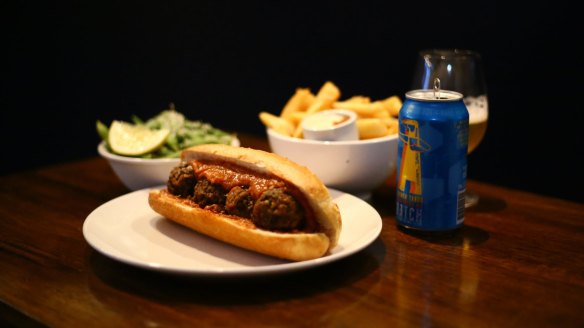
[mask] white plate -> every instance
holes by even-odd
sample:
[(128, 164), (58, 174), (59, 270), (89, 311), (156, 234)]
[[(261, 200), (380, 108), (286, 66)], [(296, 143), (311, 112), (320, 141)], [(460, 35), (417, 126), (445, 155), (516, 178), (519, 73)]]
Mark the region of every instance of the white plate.
[(107, 256), (125, 263), (147, 269), (182, 274), (208, 276), (237, 276), (282, 273), (315, 267), (344, 258), (361, 250), (374, 241), (380, 233), (382, 226), (382, 221), (378, 212), (366, 202), (354, 196), (336, 190), (330, 189), (334, 201), (338, 204), (343, 222), (338, 245), (326, 256), (316, 259), (299, 262), (291, 262), (251, 252), (213, 239), (184, 227), (164, 218), (150, 208), (147, 201), (149, 189), (141, 189), (116, 198), (96, 208), (86, 219), (83, 226), (83, 233), (86, 240), (95, 250)]

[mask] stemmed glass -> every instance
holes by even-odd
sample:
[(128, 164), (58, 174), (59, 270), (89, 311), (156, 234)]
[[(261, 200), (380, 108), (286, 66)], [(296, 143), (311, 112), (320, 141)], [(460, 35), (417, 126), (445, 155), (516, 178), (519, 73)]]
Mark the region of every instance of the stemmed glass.
[[(488, 117), (488, 105), (486, 85), (481, 56), (478, 52), (470, 50), (450, 49), (433, 49), (420, 51), (415, 68), (412, 89), (434, 89), (433, 80), (439, 77), (441, 89), (456, 91), (462, 93), (464, 102), (469, 112), (469, 128), (468, 155), (476, 148), (483, 138), (486, 132)], [(479, 197), (476, 193), (467, 191), (465, 197), (465, 207), (469, 207), (478, 203)]]

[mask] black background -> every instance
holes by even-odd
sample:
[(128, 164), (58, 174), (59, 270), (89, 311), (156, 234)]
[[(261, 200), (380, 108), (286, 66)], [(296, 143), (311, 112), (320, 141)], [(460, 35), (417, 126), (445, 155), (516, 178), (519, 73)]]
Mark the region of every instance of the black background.
[(581, 22), (576, 10), (558, 3), (531, 3), (513, 8), (509, 4), (493, 1), (455, 2), (420, 2), (316, 1), (310, 2), (210, 1), (150, 2), (63, 1), (54, 3), (2, 3), (4, 53), (1, 91), (2, 123), (1, 135), (3, 148), (0, 175), (97, 155), (96, 121), (129, 120), (132, 113), (144, 118), (154, 116), (172, 102), (190, 119), (200, 119), (227, 130), (236, 130), (264, 136), (265, 132), (257, 116), (260, 111), (278, 113), (297, 87), (310, 87), (315, 93), (326, 80), (332, 80), (346, 97), (361, 94), (380, 99), (396, 94), (402, 97), (409, 88), (417, 51), (427, 48), (463, 48), (476, 50), (483, 55), (489, 95), (489, 124), (486, 137), (469, 159), (469, 178), (504, 185), (582, 202), (583, 131), (583, 57), (578, 50), (583, 42)]

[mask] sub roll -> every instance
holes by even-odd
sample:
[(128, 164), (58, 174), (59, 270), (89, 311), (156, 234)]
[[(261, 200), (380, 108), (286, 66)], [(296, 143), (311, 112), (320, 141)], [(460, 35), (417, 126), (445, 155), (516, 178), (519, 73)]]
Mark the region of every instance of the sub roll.
[(155, 211), (165, 217), (198, 232), (230, 244), (263, 254), (294, 261), (301, 261), (322, 257), (337, 245), (342, 225), (339, 209), (324, 184), (307, 168), (275, 154), (255, 149), (215, 144), (190, 147), (181, 153), (181, 163), (171, 171), (165, 189), (151, 190), (149, 194), (149, 205)]

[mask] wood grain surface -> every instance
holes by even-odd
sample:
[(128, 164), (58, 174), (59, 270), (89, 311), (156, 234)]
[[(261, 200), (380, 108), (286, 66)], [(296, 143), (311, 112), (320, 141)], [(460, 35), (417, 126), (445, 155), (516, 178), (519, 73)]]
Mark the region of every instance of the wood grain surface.
[[(464, 227), (454, 235), (446, 238), (415, 236), (398, 229), (395, 223), (395, 193), (391, 183), (381, 186), (374, 194), (371, 203), (382, 216), (383, 226), (380, 237), (364, 250), (345, 259), (314, 269), (268, 276), (239, 278), (203, 278), (159, 273), (130, 266), (101, 255), (88, 245), (82, 234), (82, 225), (89, 213), (102, 204), (128, 192), (116, 178), (105, 160), (96, 157), (88, 159), (0, 177), (0, 324), (9, 326), (94, 327), (345, 327), (430, 326), (475, 327), (584, 327), (584, 205), (473, 181), (468, 181), (468, 188), (478, 192), (481, 198), (478, 206), (467, 211)], [(241, 135), (242, 145), (268, 150), (266, 139)]]

